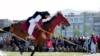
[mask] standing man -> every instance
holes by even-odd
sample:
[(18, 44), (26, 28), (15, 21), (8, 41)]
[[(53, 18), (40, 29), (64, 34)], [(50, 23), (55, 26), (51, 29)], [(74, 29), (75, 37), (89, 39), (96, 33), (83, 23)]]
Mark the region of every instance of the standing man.
[(95, 36), (93, 32), (91, 35), (90, 44), (90, 48), (91, 52), (90, 50), (91, 54), (96, 53), (96, 48), (97, 42), (98, 40), (96, 34)]

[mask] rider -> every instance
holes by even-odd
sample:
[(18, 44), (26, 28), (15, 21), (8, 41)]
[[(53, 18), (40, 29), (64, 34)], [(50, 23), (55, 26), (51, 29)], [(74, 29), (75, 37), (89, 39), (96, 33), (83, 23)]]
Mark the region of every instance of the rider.
[(36, 25), (40, 30), (41, 28), (38, 23), (42, 18), (42, 22), (45, 22), (50, 20), (49, 15), (50, 17), (50, 13), (47, 11), (40, 12), (38, 11), (36, 12), (35, 13), (35, 14), (27, 19), (27, 21), (26, 21), (28, 25), (28, 31), (29, 37), (28, 38), (36, 39), (32, 36), (32, 34), (33, 32)]

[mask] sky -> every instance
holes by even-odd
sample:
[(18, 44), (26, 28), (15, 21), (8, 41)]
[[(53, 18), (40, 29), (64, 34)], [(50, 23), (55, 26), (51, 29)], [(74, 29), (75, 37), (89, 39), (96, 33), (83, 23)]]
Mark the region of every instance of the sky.
[(96, 11), (100, 11), (100, 0), (0, 0), (0, 19), (7, 19), (5, 18), (12, 20), (24, 20), (28, 18), (29, 17), (34, 14), (35, 11), (48, 11), (52, 14), (57, 12), (58, 11), (66, 9), (78, 10), (76, 11), (81, 10), (89, 10)]

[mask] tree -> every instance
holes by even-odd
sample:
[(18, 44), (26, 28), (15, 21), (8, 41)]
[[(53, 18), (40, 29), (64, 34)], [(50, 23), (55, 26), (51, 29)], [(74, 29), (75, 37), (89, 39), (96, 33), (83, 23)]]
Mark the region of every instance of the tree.
[(92, 30), (90, 30), (90, 34), (94, 33), (94, 31)]
[(80, 29), (76, 28), (74, 30), (74, 36), (76, 37), (77, 36), (78, 38), (79, 34), (79, 30)]
[(85, 22), (83, 26), (84, 28), (84, 34), (83, 34), (85, 37), (87, 30), (88, 26), (87, 25)]

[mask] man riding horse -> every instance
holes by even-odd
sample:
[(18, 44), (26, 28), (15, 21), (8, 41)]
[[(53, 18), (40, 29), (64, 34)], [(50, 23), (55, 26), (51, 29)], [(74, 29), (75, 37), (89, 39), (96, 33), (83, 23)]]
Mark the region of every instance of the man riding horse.
[[(68, 18), (65, 18), (61, 12), (57, 12), (54, 16), (50, 17), (48, 16), (50, 16), (49, 12), (45, 11), (43, 12), (36, 12), (33, 16), (28, 18), (28, 20), (19, 22), (17, 23), (12, 24), (11, 26), (5, 27), (4, 27), (2, 31), (4, 30), (6, 32), (10, 32), (14, 34), (14, 40), (15, 42), (16, 40), (15, 39), (19, 38), (17, 39), (22, 39), (26, 40), (27, 38), (31, 39), (35, 39), (35, 41), (32, 41), (38, 45), (36, 46), (34, 46), (34, 50), (32, 51), (31, 56), (33, 56), (35, 52), (37, 49), (37, 47), (41, 47), (45, 42), (48, 42), (46, 41), (50, 39), (50, 35), (53, 35), (51, 33), (53, 32), (57, 25), (58, 26), (62, 24), (66, 26), (66, 27), (70, 25), (70, 24), (67, 19)], [(15, 43), (19, 48), (21, 53), (22, 53), (21, 49), (18, 43), (17, 42)], [(48, 19), (43, 19), (46, 18)], [(29, 36), (30, 35), (32, 36)], [(30, 37), (27, 37), (28, 36)]]
[(35, 26), (39, 29), (41, 29), (41, 26), (39, 26), (43, 23), (41, 22), (45, 22), (51, 19), (47, 17), (51, 16), (50, 15), (50, 13), (48, 11), (38, 12), (39, 11), (35, 12), (35, 14), (27, 19), (26, 24), (27, 22), (28, 27), (28, 31), (29, 37), (28, 38), (36, 39), (35, 38), (33, 35), (32, 36)]

